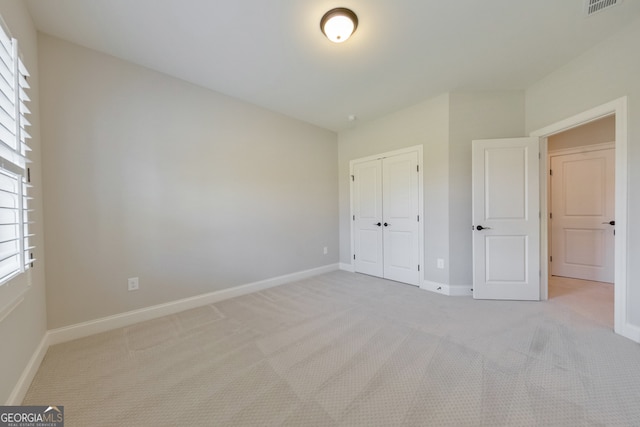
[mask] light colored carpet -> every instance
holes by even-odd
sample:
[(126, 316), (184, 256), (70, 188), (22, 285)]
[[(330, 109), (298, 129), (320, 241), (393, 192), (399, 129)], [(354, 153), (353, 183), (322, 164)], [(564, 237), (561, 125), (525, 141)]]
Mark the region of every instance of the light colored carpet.
[(640, 346), (615, 334), (602, 324), (552, 303), (483, 301), (437, 295), (410, 286), (346, 272), (332, 273), (67, 343), (50, 347), (23, 404), (64, 404), (67, 426), (406, 426), (533, 426), (570, 426), (640, 425)]

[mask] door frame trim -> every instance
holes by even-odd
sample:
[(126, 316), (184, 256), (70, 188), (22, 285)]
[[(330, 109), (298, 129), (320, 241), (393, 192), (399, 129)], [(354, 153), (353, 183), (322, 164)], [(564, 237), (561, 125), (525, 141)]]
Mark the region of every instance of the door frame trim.
[(628, 229), (627, 225), (628, 211), (628, 165), (627, 161), (628, 141), (628, 100), (625, 96), (598, 106), (530, 133), (531, 136), (540, 138), (541, 159), (540, 163), (541, 173), (541, 246), (541, 296), (543, 300), (548, 299), (548, 273), (548, 237), (547, 233), (549, 208), (548, 203), (547, 179), (546, 172), (549, 168), (548, 159), (548, 137), (557, 133), (574, 128), (607, 116), (615, 115), (616, 150), (615, 157), (615, 208), (616, 232), (614, 270), (614, 332), (640, 343), (640, 328), (628, 323), (627, 303), (628, 281), (627, 273), (628, 259)]
[(559, 149), (555, 150), (548, 150), (548, 157), (561, 156), (566, 155), (586, 153), (587, 152), (600, 151), (610, 149), (615, 149), (615, 141), (610, 142), (593, 144), (568, 148)]
[(349, 161), (350, 205), (350, 260), (352, 268), (351, 272), (356, 270), (353, 262), (355, 251), (355, 234), (353, 217), (354, 213), (353, 187), (354, 182), (351, 178), (355, 164), (375, 160), (379, 160), (388, 157), (410, 153), (417, 152), (418, 156), (418, 193), (419, 201), (418, 203), (420, 220), (418, 226), (418, 241), (419, 251), (418, 258), (420, 265), (419, 278), (418, 286), (421, 286), (424, 281), (424, 272), (425, 268), (424, 261), (424, 203), (423, 152), (423, 145), (418, 145), (351, 160)]

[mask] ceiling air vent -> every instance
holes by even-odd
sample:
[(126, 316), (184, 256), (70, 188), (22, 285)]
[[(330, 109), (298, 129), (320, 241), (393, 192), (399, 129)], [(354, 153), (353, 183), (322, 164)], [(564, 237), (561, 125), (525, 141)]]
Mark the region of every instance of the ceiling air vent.
[(620, 4), (623, 0), (585, 0), (585, 12), (586, 16), (590, 16), (594, 14), (610, 8)]

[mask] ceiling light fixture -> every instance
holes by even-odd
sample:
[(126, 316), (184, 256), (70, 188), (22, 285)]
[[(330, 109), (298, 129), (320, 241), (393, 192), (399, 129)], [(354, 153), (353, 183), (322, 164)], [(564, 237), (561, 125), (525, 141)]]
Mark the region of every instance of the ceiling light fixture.
[(320, 26), (323, 33), (329, 40), (335, 43), (341, 43), (347, 40), (355, 31), (358, 25), (358, 19), (355, 13), (349, 9), (345, 8), (335, 8), (325, 13), (320, 22)]

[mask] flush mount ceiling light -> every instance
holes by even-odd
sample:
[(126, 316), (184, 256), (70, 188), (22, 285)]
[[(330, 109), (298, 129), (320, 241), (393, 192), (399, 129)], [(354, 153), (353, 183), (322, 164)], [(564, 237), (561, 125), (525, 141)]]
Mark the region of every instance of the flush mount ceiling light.
[(334, 8), (326, 13), (322, 18), (320, 22), (320, 26), (323, 33), (329, 40), (335, 43), (341, 43), (347, 40), (355, 31), (358, 24), (358, 19), (355, 13), (349, 9), (345, 8)]

